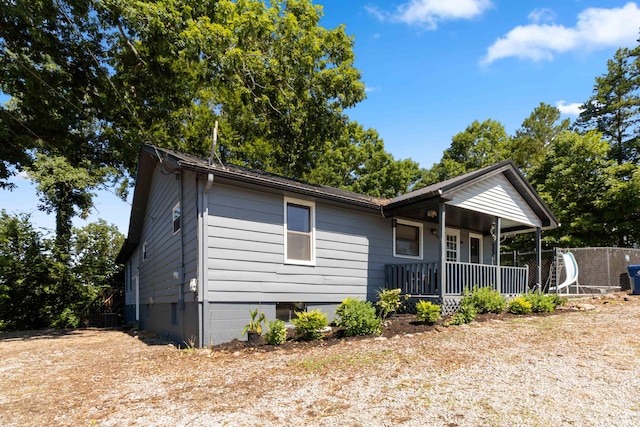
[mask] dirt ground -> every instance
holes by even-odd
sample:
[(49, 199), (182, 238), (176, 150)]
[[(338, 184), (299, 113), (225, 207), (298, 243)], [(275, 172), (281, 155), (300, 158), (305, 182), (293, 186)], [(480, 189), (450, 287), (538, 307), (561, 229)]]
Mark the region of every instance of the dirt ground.
[(35, 331), (0, 335), (0, 426), (102, 425), (106, 426), (137, 425), (185, 426), (254, 425), (384, 426), (399, 425), (468, 426), (479, 425), (512, 426), (580, 425), (635, 426), (640, 418), (640, 296), (617, 295), (577, 301), (549, 316), (483, 316), (469, 326), (424, 326), (412, 322), (413, 318), (401, 316), (391, 321), (382, 337), (340, 338), (334, 333), (320, 343), (289, 342), (280, 347), (262, 346), (254, 348), (238, 342), (207, 349), (179, 349), (153, 335), (140, 332), (92, 329), (68, 331)]

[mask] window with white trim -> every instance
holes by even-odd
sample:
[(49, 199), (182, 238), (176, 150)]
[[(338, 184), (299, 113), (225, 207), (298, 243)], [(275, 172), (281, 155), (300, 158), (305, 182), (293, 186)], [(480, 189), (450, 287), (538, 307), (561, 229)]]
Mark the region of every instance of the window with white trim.
[(455, 262), (459, 262), (459, 250), (460, 234), (459, 230), (446, 229), (446, 261)]
[(315, 203), (296, 199), (285, 198), (284, 211), (285, 219), (284, 223), (285, 229), (285, 237), (284, 241), (285, 255), (285, 262), (288, 263), (312, 265), (315, 263)]
[(172, 212), (173, 226), (173, 234), (175, 234), (180, 230), (181, 226), (181, 209), (179, 201), (173, 208)]
[(393, 228), (393, 242), (394, 256), (399, 257), (422, 259), (423, 235), (423, 224), (399, 219), (394, 219), (395, 225)]

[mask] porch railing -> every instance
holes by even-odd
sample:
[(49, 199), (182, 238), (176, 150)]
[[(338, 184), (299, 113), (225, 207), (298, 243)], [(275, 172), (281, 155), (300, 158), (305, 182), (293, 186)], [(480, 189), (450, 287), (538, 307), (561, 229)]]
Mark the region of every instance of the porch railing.
[(385, 276), (386, 288), (390, 289), (394, 289), (398, 288), (402, 289), (402, 293), (413, 295), (439, 295), (437, 273), (438, 263), (426, 263), (394, 264), (385, 266)]
[[(500, 274), (500, 290), (502, 294), (511, 295), (521, 294), (527, 289), (528, 269), (524, 267), (511, 267), (455, 262), (445, 262), (446, 280), (444, 291), (444, 295), (461, 295), (466, 288), (491, 286), (493, 289), (497, 289), (497, 278)], [(418, 296), (439, 296), (438, 269), (438, 262), (424, 263), (396, 264), (385, 266), (386, 288), (401, 288), (403, 293)]]

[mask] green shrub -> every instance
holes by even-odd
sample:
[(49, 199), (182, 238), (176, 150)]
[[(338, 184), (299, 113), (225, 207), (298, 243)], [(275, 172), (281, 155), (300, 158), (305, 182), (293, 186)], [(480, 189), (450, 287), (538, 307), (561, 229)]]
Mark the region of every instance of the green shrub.
[(441, 319), (441, 306), (437, 304), (421, 300), (416, 304), (416, 313), (417, 320), (424, 323), (428, 323), (432, 324), (436, 322)]
[(322, 330), (328, 325), (327, 315), (319, 310), (314, 310), (309, 312), (295, 312), (297, 317), (291, 320), (295, 327), (296, 333), (302, 340), (320, 340), (323, 336)]
[(380, 314), (383, 321), (389, 315), (399, 310), (402, 306), (405, 301), (411, 297), (407, 294), (401, 296), (401, 289), (397, 289), (383, 289), (377, 292), (378, 298), (379, 299), (376, 303), (380, 310)]
[(532, 308), (532, 312), (540, 313), (543, 312), (553, 312), (556, 306), (552, 299), (545, 295), (535, 292), (531, 293), (527, 293), (522, 296), (531, 304)]
[(268, 344), (273, 345), (280, 345), (285, 342), (287, 337), (287, 333), (284, 321), (280, 320), (269, 321), (269, 331), (265, 335), (265, 339)]
[(69, 307), (67, 307), (57, 316), (56, 316), (51, 325), (52, 327), (57, 328), (65, 329), (66, 328), (77, 328), (80, 326), (81, 320), (76, 311)]
[(556, 308), (559, 306), (563, 306), (567, 303), (567, 299), (566, 297), (562, 297), (556, 294), (548, 294), (547, 297), (555, 304)]
[(459, 308), (456, 313), (454, 313), (446, 324), (447, 325), (459, 325), (471, 323), (475, 318), (477, 313), (475, 306), (468, 301), (465, 301), (464, 296)]
[(369, 302), (351, 298), (347, 298), (336, 308), (336, 315), (340, 317), (336, 321), (337, 326), (343, 328), (345, 336), (355, 336), (375, 334), (380, 334), (382, 329), (382, 321), (376, 314), (376, 308)]
[(465, 297), (468, 297), (469, 301), (475, 308), (477, 313), (481, 314), (486, 313), (499, 313), (503, 312), (506, 306), (506, 301), (505, 297), (495, 290), (488, 286), (483, 288), (474, 287), (470, 294), (465, 293)]
[(515, 314), (527, 314), (532, 312), (532, 305), (530, 301), (524, 296), (520, 296), (511, 300), (508, 305), (508, 312)]

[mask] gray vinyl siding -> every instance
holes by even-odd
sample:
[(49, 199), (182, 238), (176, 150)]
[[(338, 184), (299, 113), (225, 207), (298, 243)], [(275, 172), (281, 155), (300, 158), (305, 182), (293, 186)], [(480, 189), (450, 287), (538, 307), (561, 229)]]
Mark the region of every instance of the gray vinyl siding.
[[(381, 264), (392, 264), (415, 263), (425, 262), (426, 263), (433, 263), (438, 262), (439, 258), (440, 242), (438, 236), (431, 233), (431, 228), (437, 227), (432, 223), (425, 222), (423, 228), (423, 256), (422, 260), (400, 257), (395, 257), (384, 254), (392, 253), (392, 232), (388, 236), (384, 233), (385, 241), (379, 241), (379, 247), (380, 251), (375, 247), (371, 249), (375, 252), (371, 257), (373, 259), (379, 259)], [(479, 234), (476, 232), (464, 229), (450, 229), (459, 231), (459, 262), (469, 262), (469, 233)], [(493, 260), (492, 256), (493, 246), (491, 236), (482, 236), (483, 263), (487, 264), (491, 264)], [(414, 219), (410, 221), (416, 222)]]
[[(131, 264), (138, 263), (139, 269), (140, 305), (140, 322), (144, 329), (151, 330), (180, 343), (198, 335), (198, 315), (195, 293), (189, 292), (189, 281), (198, 275), (198, 241), (197, 237), (198, 217), (198, 192), (195, 173), (185, 172), (180, 175), (163, 170), (162, 166), (157, 166), (154, 171), (140, 244), (132, 257)], [(179, 201), (181, 209), (181, 221), (180, 230), (174, 234), (173, 223), (173, 209)], [(142, 248), (146, 241), (148, 258), (143, 260)]]
[(125, 265), (125, 305), (135, 305), (136, 299), (136, 290), (134, 280), (135, 275), (137, 274), (139, 262), (138, 257), (138, 247), (133, 252), (131, 257)]
[(138, 258), (138, 249), (137, 247), (125, 265), (125, 322), (127, 323), (136, 321), (136, 292), (135, 277), (138, 272), (139, 259)]
[(199, 189), (197, 187), (195, 174), (188, 172), (183, 172), (182, 183), (182, 226), (181, 230), (183, 245), (184, 270), (183, 279), (183, 286), (184, 300), (191, 303), (197, 299), (194, 293), (189, 292), (189, 281), (192, 279), (197, 279), (198, 273), (198, 199), (203, 196), (198, 194)]
[(538, 227), (541, 226), (541, 221), (526, 202), (507, 180), (503, 174), (497, 174), (463, 188), (456, 192), (451, 200), (446, 204), (500, 217), (514, 222)]
[[(244, 302), (248, 301), (267, 302), (339, 302), (348, 296), (366, 298), (370, 285), (382, 286), (384, 277), (383, 266), (391, 253), (391, 231), (388, 220), (376, 214), (368, 214), (325, 205), (319, 202), (315, 203), (316, 253), (316, 262), (314, 266), (290, 264), (285, 263), (284, 248), (284, 197), (220, 185), (215, 185), (209, 195), (208, 244), (208, 300), (214, 302)], [(376, 245), (381, 246), (374, 251), (369, 250)], [(388, 238), (381, 238), (385, 233)]]
[[(276, 318), (276, 303), (240, 302), (228, 302), (226, 303), (210, 303), (208, 312), (209, 314), (208, 322), (210, 326), (210, 335), (203, 340), (205, 345), (214, 345), (228, 342), (234, 339), (246, 340), (246, 336), (242, 336), (242, 330), (250, 319), (248, 311), (256, 309), (265, 313), (267, 321), (272, 320)], [(335, 310), (339, 304), (335, 303), (311, 303), (306, 306), (308, 311), (317, 309), (326, 314), (330, 322), (334, 320)], [(269, 328), (265, 326), (265, 331)]]
[[(180, 291), (181, 262), (182, 252), (180, 233), (174, 235), (173, 228), (172, 210), (179, 199), (179, 189), (180, 181), (176, 179), (176, 174), (165, 172), (161, 166), (157, 166), (154, 170), (147, 208), (138, 252), (140, 289), (140, 304), (166, 304), (177, 302)], [(143, 252), (142, 248), (145, 241), (147, 246), (147, 259), (143, 261)], [(178, 279), (174, 278), (174, 272), (178, 272)]]

